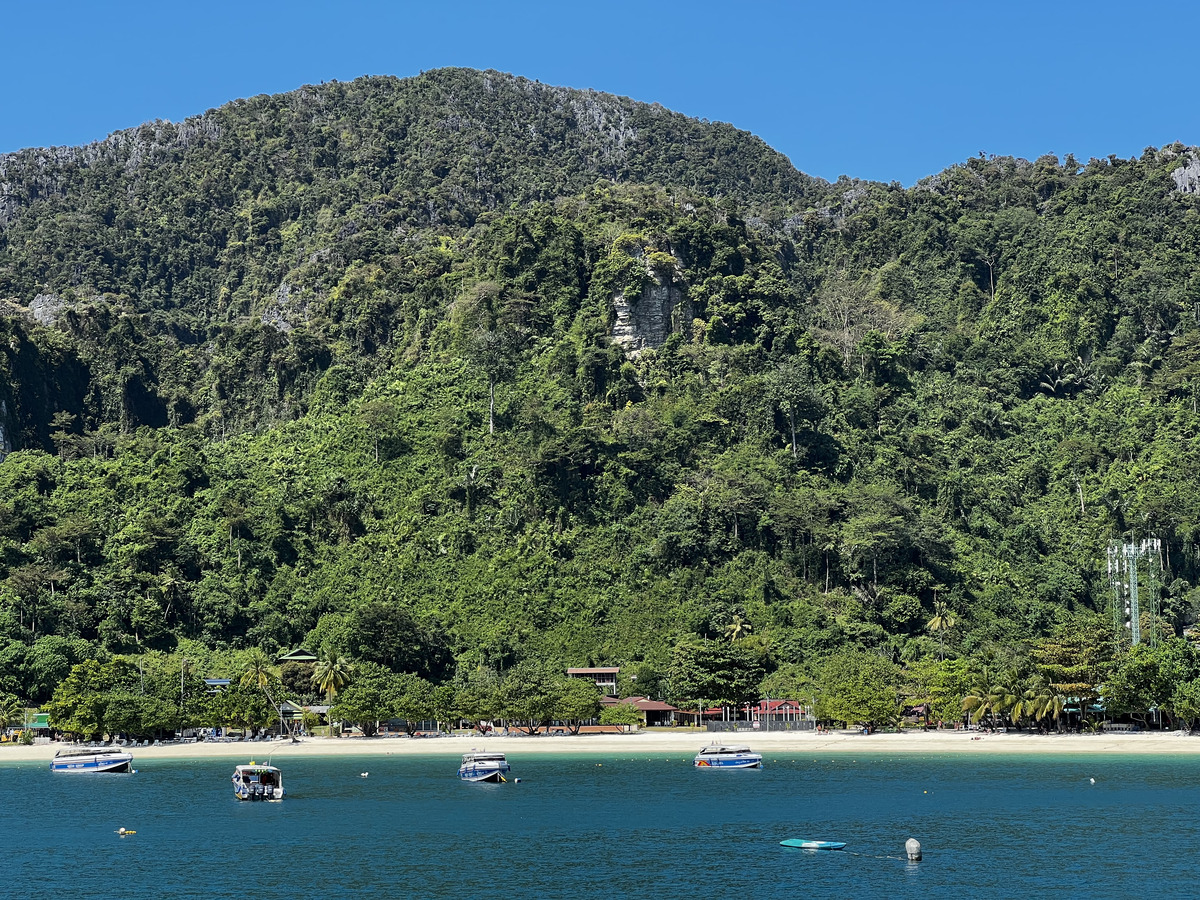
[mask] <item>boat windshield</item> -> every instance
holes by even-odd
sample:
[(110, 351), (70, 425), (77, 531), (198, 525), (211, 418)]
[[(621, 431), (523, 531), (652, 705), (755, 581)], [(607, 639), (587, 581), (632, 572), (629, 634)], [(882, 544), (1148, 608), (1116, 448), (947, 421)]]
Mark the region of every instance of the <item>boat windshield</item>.
[(279, 771), (275, 769), (239, 769), (238, 774), (242, 783), (248, 784), (257, 783), (273, 787), (279, 785)]
[(82, 749), (60, 750), (55, 753), (55, 758), (87, 757), (111, 754), (123, 755), (124, 751), (108, 748), (93, 748), (89, 749)]

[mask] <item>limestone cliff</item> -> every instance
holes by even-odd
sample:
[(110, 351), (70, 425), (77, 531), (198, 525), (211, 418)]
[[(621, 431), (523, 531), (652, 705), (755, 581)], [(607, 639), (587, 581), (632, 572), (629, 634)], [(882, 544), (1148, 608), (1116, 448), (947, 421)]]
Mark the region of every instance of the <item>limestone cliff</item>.
[(646, 276), (640, 292), (627, 295), (628, 291), (616, 292), (613, 297), (615, 319), (612, 330), (612, 340), (631, 357), (636, 357), (642, 350), (660, 347), (669, 335), (685, 329), (692, 322), (692, 306), (676, 265), (663, 265), (660, 258), (667, 255), (659, 253), (641, 257), (646, 267)]
[(4, 399), (0, 399), (0, 462), (13, 450), (9, 439), (7, 402)]

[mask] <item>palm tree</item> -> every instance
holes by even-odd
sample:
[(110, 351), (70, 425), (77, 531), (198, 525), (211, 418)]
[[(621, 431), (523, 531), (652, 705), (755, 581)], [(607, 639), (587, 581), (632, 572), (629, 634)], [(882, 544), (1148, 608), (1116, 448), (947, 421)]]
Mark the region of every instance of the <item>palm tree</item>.
[(1020, 698), (1010, 687), (1014, 683), (1014, 677), (1012, 673), (1006, 673), (997, 683), (992, 686), (992, 708), (993, 720), (997, 715), (1002, 718), (1013, 710)]
[(318, 661), (314, 667), (313, 679), (319, 690), (325, 693), (327, 700), (331, 703), (338, 692), (349, 684), (353, 668), (345, 657), (329, 653), (325, 658)]
[(985, 668), (973, 678), (968, 694), (964, 698), (962, 706), (964, 712), (970, 713), (972, 721), (977, 723), (987, 716), (994, 721), (1015, 707), (1019, 699), (1008, 685), (1007, 680), (993, 676), (989, 669)]
[(1009, 714), (1015, 724), (1020, 725), (1022, 720), (1027, 717), (1037, 718), (1038, 714), (1042, 707), (1039, 693), (1035, 686), (1030, 686), (1017, 697), (1010, 710)]
[(962, 710), (969, 714), (972, 721), (978, 723), (990, 710), (990, 673), (985, 668), (982, 672), (973, 677), (969, 690), (962, 702)]
[(929, 631), (937, 633), (939, 637), (939, 658), (944, 658), (944, 638), (945, 632), (953, 628), (956, 624), (956, 618), (944, 601), (936, 601), (934, 607), (934, 616), (927, 622), (926, 627)]
[(1057, 723), (1065, 707), (1066, 697), (1054, 689), (1052, 685), (1043, 677), (1039, 675), (1034, 680), (1026, 694), (1030, 698), (1029, 709), (1035, 720), (1039, 722), (1047, 718)]
[(19, 721), (23, 722), (24, 708), (16, 696), (10, 694), (0, 696), (0, 730)]
[[(326, 696), (327, 704), (332, 705), (334, 698), (338, 692), (350, 683), (352, 671), (352, 667), (345, 657), (330, 652), (314, 665), (313, 682)], [(331, 731), (333, 723), (330, 719)]]
[(725, 633), (729, 638), (732, 643), (750, 634), (753, 630), (752, 624), (746, 621), (739, 615), (735, 615), (731, 623), (724, 628)]
[(240, 684), (244, 687), (257, 687), (264, 691), (275, 676), (270, 659), (262, 649), (256, 647), (246, 651), (243, 657), (242, 670)]
[(269, 656), (260, 648), (256, 647), (249, 650), (244, 654), (240, 682), (241, 687), (257, 687), (262, 691), (270, 706), (280, 714), (280, 725), (282, 734), (282, 712), (276, 705), (268, 690), (268, 686), (276, 677)]

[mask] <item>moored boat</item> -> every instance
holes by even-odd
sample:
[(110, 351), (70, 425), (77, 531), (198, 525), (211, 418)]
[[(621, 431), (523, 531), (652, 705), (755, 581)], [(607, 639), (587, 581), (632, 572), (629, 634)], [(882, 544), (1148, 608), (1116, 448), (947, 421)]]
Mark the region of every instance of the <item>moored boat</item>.
[(257, 764), (252, 761), (249, 765), (237, 765), (232, 778), (234, 794), (237, 799), (249, 801), (282, 800), (285, 796), (280, 769), (271, 765)]
[(51, 771), (56, 772), (83, 773), (132, 773), (133, 754), (122, 750), (98, 748), (82, 748), (84, 749), (61, 750), (56, 753), (50, 764)]
[(694, 766), (702, 768), (757, 768), (762, 766), (762, 756), (743, 746), (729, 746), (713, 744), (701, 750), (694, 759)]
[(842, 850), (848, 845), (844, 842), (825, 841), (798, 839), (787, 839), (780, 841), (781, 846), (810, 850)]
[(511, 767), (503, 753), (473, 751), (463, 755), (462, 762), (458, 771), (460, 779), (471, 782), (505, 782), (504, 774), (510, 771)]

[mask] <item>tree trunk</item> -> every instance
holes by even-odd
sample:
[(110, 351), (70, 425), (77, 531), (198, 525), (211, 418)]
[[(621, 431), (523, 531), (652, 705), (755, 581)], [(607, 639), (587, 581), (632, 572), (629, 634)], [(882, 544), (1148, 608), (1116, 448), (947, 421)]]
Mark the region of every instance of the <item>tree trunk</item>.
[(494, 418), (495, 396), (495, 380), (489, 380), (489, 434), (494, 434)]

